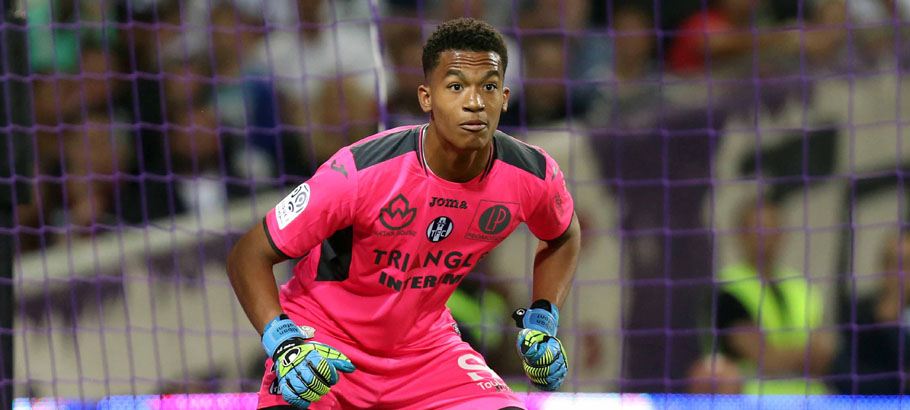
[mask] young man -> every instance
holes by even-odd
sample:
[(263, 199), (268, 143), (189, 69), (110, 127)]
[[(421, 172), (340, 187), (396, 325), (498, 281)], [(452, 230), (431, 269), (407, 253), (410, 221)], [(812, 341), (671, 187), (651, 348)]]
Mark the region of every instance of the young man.
[[(502, 86), (508, 55), (501, 35), (486, 23), (471, 19), (458, 19), (442, 24), (429, 38), (422, 52), (426, 83), (417, 89), (420, 106), (430, 115), (429, 124), (396, 128), (373, 136), (340, 150), (238, 241), (228, 257), (228, 273), (236, 295), (253, 325), (263, 334), (262, 343), (269, 356), (260, 392), (259, 409), (292, 405), (299, 408), (480, 409), (518, 409), (523, 405), (497, 374), (487, 367), (482, 357), (461, 339), (445, 303), (461, 279), (523, 221), (541, 241), (536, 255), (533, 289), (534, 304), (513, 314), (521, 329), (517, 343), (526, 373), (535, 385), (548, 391), (557, 389), (567, 374), (565, 351), (556, 336), (559, 309), (570, 289), (580, 246), (580, 231), (561, 171), (551, 157), (496, 130), (500, 114), (507, 109), (509, 90)], [(290, 281), (277, 290), (272, 272), (273, 264), (301, 256)]]

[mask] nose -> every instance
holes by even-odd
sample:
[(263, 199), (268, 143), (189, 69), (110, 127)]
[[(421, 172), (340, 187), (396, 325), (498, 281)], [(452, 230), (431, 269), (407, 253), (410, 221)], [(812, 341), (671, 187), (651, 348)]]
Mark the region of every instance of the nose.
[(464, 107), (466, 111), (474, 112), (481, 111), (485, 108), (485, 104), (482, 95), (475, 88), (471, 87), (468, 91), (465, 102)]

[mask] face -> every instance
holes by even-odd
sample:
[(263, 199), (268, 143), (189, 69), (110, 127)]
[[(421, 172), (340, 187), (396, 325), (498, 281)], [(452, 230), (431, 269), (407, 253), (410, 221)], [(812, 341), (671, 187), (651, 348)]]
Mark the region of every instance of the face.
[(436, 130), (436, 135), (449, 145), (460, 151), (480, 150), (487, 147), (497, 126), (501, 113), (507, 110), (509, 90), (503, 86), (503, 77), (504, 69), (499, 54), (492, 52), (446, 51), (441, 53), (438, 65), (429, 73), (425, 85), (421, 85), (418, 89), (419, 102), (423, 111), (431, 114), (431, 126)]
[(736, 22), (741, 23), (749, 22), (748, 21), (752, 13), (753, 7), (757, 9), (760, 5), (761, 1), (749, 0), (723, 0), (719, 2), (719, 6), (723, 13)]
[(641, 61), (649, 58), (655, 43), (653, 36), (648, 32), (652, 29), (647, 17), (638, 11), (632, 10), (625, 10), (614, 14), (614, 20), (615, 30), (617, 35), (615, 39), (615, 46), (618, 57), (626, 61)]

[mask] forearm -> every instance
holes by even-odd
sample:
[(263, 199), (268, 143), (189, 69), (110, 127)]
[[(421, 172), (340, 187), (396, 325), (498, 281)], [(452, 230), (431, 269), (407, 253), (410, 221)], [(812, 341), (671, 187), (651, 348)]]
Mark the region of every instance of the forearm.
[(776, 348), (770, 345), (766, 338), (756, 329), (749, 327), (741, 327), (740, 331), (730, 335), (733, 348), (742, 356), (758, 365), (764, 375), (776, 376), (802, 374), (808, 368), (809, 373), (814, 375), (823, 374), (827, 369), (833, 350), (833, 341), (829, 334), (813, 333), (807, 346), (796, 348)]
[(577, 219), (574, 215), (570, 226), (564, 235), (552, 241), (542, 241), (535, 256), (533, 288), (533, 300), (545, 299), (561, 309), (569, 293), (576, 268), (580, 249), (581, 232)]
[(266, 324), (282, 312), (278, 297), (278, 290), (273, 273), (273, 265), (282, 259), (276, 255), (270, 255), (262, 250), (262, 242), (267, 240), (263, 229), (259, 226), (252, 229), (239, 240), (232, 249), (227, 258), (227, 272), (230, 282), (239, 301), (246, 315), (257, 331), (261, 334)]
[(775, 349), (768, 343), (766, 338), (757, 329), (743, 326), (738, 331), (729, 336), (733, 348), (738, 354), (756, 365), (764, 376), (776, 376), (796, 373), (800, 370), (805, 362), (805, 351)]

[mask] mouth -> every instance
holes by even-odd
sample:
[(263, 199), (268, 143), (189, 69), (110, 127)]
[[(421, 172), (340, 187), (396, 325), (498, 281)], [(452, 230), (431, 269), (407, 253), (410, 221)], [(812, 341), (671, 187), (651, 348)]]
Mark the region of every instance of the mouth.
[(463, 122), (459, 124), (460, 128), (461, 128), (470, 132), (478, 132), (483, 130), (487, 128), (487, 123), (479, 120), (472, 120), (470, 121)]

